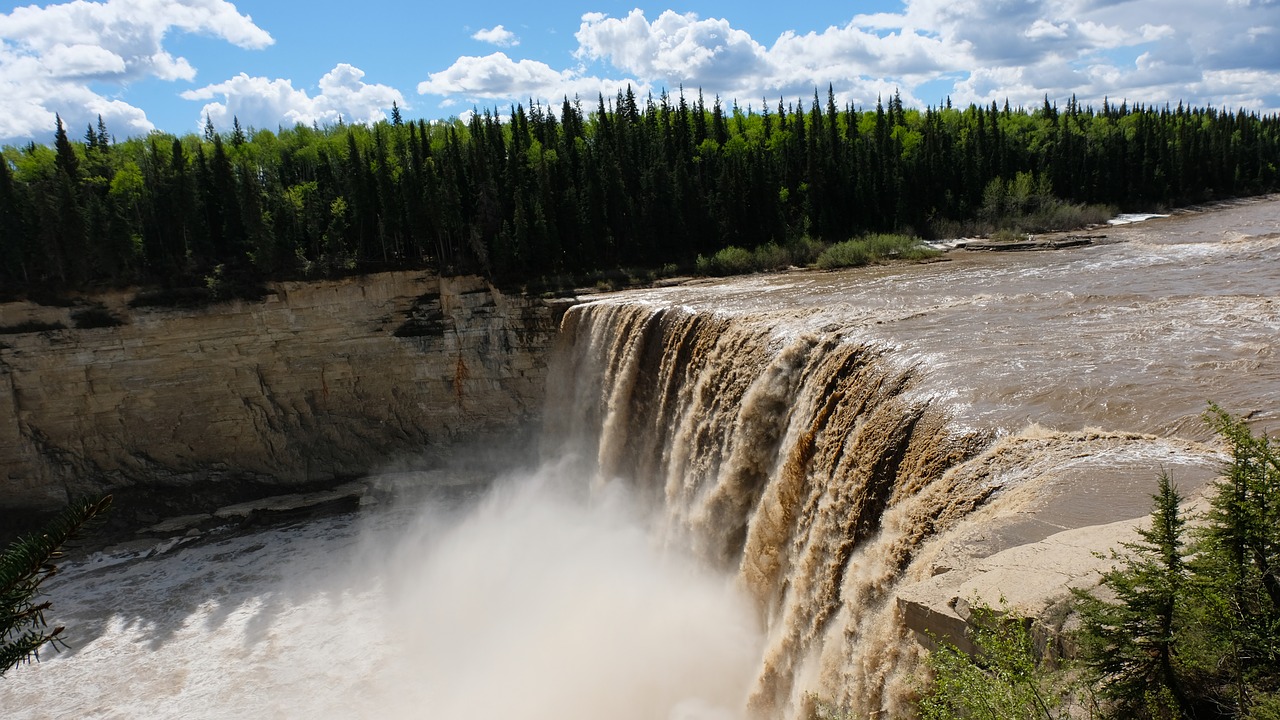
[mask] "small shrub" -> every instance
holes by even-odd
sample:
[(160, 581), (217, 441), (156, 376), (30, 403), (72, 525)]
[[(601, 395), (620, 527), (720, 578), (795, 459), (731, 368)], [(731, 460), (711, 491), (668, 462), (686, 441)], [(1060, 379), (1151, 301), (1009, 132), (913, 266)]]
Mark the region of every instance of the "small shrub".
[(922, 720), (952, 720), (956, 718), (994, 718), (1054, 720), (1071, 717), (1067, 702), (1072, 689), (1061, 670), (1050, 671), (1040, 662), (1029, 619), (1011, 614), (1003, 602), (1000, 610), (975, 602), (969, 622), (969, 634), (978, 654), (969, 655), (951, 644), (943, 643), (928, 655), (926, 662), (934, 677), (920, 699), (918, 709)]
[(923, 244), (921, 238), (903, 234), (873, 234), (860, 238), (851, 240), (831, 246), (818, 257), (817, 264), (822, 269), (832, 269), (846, 267), (856, 267), (887, 259), (896, 259), (917, 261), (938, 256), (940, 252)]
[(752, 272), (756, 269), (753, 254), (745, 249), (735, 246), (729, 246), (719, 251), (709, 258), (699, 255), (697, 261), (697, 269), (700, 274), (722, 276), (744, 274)]
[(872, 261), (872, 256), (866, 244), (861, 240), (849, 240), (831, 246), (820, 254), (816, 262), (817, 266), (822, 269), (832, 269), (850, 267), (859, 267), (867, 264)]
[(962, 238), (970, 234), (971, 228), (957, 220), (945, 218), (931, 220), (926, 229), (927, 238), (933, 240)]
[(1009, 228), (1004, 228), (991, 233), (989, 239), (994, 242), (1020, 242), (1026, 240), (1026, 234), (1022, 232)]
[(923, 245), (919, 238), (910, 235), (900, 234), (874, 234), (868, 236), (865, 240), (873, 257), (877, 259), (889, 258), (906, 259), (908, 255), (916, 255), (925, 250), (925, 257), (931, 249)]
[(818, 258), (827, 248), (826, 244), (805, 234), (790, 244), (787, 248), (791, 256), (791, 263), (803, 266), (815, 263)]
[(899, 256), (900, 259), (911, 261), (920, 261), (935, 258), (943, 255), (942, 251), (926, 245), (921, 242), (918, 242), (908, 247), (904, 248)]
[(753, 265), (756, 270), (779, 270), (789, 268), (792, 264), (792, 258), (788, 250), (772, 242), (756, 248), (752, 255)]

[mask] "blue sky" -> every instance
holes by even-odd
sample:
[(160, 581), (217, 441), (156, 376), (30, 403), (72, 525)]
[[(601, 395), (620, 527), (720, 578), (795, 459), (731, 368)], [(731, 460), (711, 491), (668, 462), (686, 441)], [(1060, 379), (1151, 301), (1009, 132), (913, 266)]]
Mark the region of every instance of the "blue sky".
[(158, 130), (180, 133), (196, 130), (207, 113), (222, 128), (237, 116), (245, 126), (267, 128), (299, 122), (368, 121), (384, 117), (396, 101), (408, 117), (442, 118), (530, 99), (554, 102), (579, 94), (589, 106), (629, 84), (643, 94), (682, 86), (758, 108), (762, 98), (807, 99), (830, 82), (840, 100), (871, 107), (879, 96), (899, 91), (907, 105), (998, 101), (1037, 106), (1045, 96), (1060, 103), (1072, 95), (1097, 105), (1104, 97), (1153, 104), (1179, 103), (1280, 112), (1280, 0), (878, 0), (871, 2), (747, 3), (703, 0), (684, 5), (603, 1), (545, 4), (508, 2), (429, 4), (418, 2), (341, 3), (323, 0), (300, 4), (268, 0), (77, 0), (33, 5), (0, 4), (0, 142), (49, 141), (55, 112), (77, 131), (100, 114), (118, 138)]

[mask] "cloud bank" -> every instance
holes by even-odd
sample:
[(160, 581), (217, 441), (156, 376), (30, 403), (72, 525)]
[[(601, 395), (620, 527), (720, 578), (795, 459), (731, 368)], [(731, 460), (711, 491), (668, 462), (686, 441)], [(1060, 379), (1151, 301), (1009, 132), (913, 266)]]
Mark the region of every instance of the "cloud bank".
[(1267, 112), (1280, 112), (1280, 19), (1274, 0), (1170, 0), (1155, 10), (1150, 3), (1110, 3), (1097, 0), (906, 0), (901, 12), (854, 15), (846, 23), (808, 32), (787, 31), (774, 38), (754, 38), (728, 20), (666, 10), (652, 19), (639, 8), (617, 17), (597, 12), (584, 14), (576, 34), (575, 65), (559, 68), (498, 53), (484, 57), (463, 57), (418, 85), (419, 93), (442, 96), (444, 103), (539, 99), (554, 102), (563, 96), (610, 96), (629, 83), (639, 92), (696, 88), (745, 104), (809, 97), (831, 85), (841, 101), (867, 106), (896, 91), (908, 105), (940, 104), (947, 96), (956, 104), (1004, 102), (1033, 107), (1047, 97), (1057, 102), (1075, 95), (1083, 102), (1100, 104), (1103, 98), (1149, 104), (1186, 103)]
[[(1098, 107), (1104, 98), (1146, 104), (1187, 104), (1280, 113), (1280, 14), (1276, 0), (1170, 0), (1161, 4), (1099, 0), (905, 0), (898, 11), (851, 15), (823, 29), (789, 29), (770, 37), (753, 36), (731, 20), (666, 10), (651, 16), (638, 8), (622, 14), (583, 13), (572, 41), (557, 53), (521, 55), (534, 37), (521, 38), (501, 23), (459, 36), (502, 48), (487, 55), (463, 55), (423, 67), (416, 78), (397, 80), (425, 95), (442, 116), (463, 105), (484, 107), (531, 100), (557, 106), (562, 98), (579, 98), (590, 108), (599, 94), (609, 99), (629, 85), (638, 95), (683, 89), (755, 107), (824, 95), (829, 83), (839, 100), (866, 108), (898, 91), (906, 105), (990, 103), (1036, 106), (1046, 97), (1059, 104), (1072, 96)], [(195, 86), (197, 67), (165, 46), (167, 38), (182, 33), (203, 35), (249, 51), (273, 45), (273, 36), (227, 0), (74, 0), (60, 4), (20, 7), (0, 16), (0, 143), (49, 138), (57, 111), (71, 128), (83, 127), (101, 115), (115, 133), (134, 136), (155, 129), (145, 110), (129, 100), (131, 83), (159, 80), (176, 83), (172, 95), (192, 103), (190, 129), (197, 130), (206, 114), (221, 128), (234, 116), (254, 127), (382, 119), (393, 102), (405, 105), (403, 93), (391, 85), (366, 81), (362, 69), (341, 61), (318, 80), (241, 73)]]
[(372, 123), (386, 118), (386, 110), (394, 104), (403, 105), (404, 99), (400, 92), (386, 85), (364, 83), (364, 71), (345, 63), (341, 63), (318, 80), (319, 93), (311, 97), (306, 91), (294, 88), (290, 80), (248, 76), (243, 73), (223, 82), (183, 92), (181, 96), (188, 100), (218, 100), (204, 105), (201, 114), (222, 130), (230, 128), (236, 118), (245, 127), (269, 128), (277, 126), (291, 127), (297, 124), (336, 124), (340, 119), (345, 122)]
[(177, 31), (207, 35), (246, 49), (261, 49), (274, 43), (271, 35), (225, 0), (107, 0), (103, 2), (76, 1), (57, 5), (19, 7), (0, 17), (0, 92), (4, 105), (0, 118), (0, 140), (50, 135), (56, 111), (73, 127), (84, 126), (99, 114), (111, 125), (133, 135), (154, 129), (143, 110), (92, 90), (91, 83), (119, 85), (146, 78), (191, 81), (197, 71), (184, 57), (174, 57), (162, 44), (167, 33)]

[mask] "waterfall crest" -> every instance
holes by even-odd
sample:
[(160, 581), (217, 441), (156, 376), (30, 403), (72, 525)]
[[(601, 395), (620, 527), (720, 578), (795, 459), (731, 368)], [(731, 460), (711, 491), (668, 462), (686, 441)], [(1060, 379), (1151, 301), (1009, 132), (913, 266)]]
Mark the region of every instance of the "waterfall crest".
[(835, 328), (785, 337), (763, 323), (641, 303), (598, 302), (573, 308), (565, 318), (549, 384), (546, 437), (561, 444), (553, 451), (578, 458), (597, 483), (624, 482), (639, 489), (660, 513), (667, 542), (688, 543), (705, 562), (736, 570), (739, 582), (756, 604), (768, 638), (748, 707), (762, 715), (801, 708), (814, 680), (856, 707), (880, 708), (897, 661), (901, 632), (887, 593), (925, 540), (950, 526), (984, 501), (993, 488), (975, 475), (947, 471), (988, 447), (992, 437), (979, 431), (955, 431), (942, 404), (919, 390), (917, 369), (896, 364), (888, 348), (858, 341)]

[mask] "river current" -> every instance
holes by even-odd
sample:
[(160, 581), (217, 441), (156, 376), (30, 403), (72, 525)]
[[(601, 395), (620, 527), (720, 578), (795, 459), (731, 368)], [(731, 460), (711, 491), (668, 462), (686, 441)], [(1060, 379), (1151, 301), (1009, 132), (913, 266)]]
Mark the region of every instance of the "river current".
[(793, 272), (614, 294), (570, 312), (549, 389), (545, 463), (488, 482), (464, 502), (408, 499), (299, 524), (234, 534), (212, 532), (101, 552), (71, 563), (47, 588), (71, 646), (0, 680), (0, 713), (11, 718), (727, 718), (797, 715), (810, 693), (862, 711), (894, 710), (916, 653), (895, 627), (890, 597), (920, 551), (1002, 490), (1044, 475), (1065, 478), (1041, 505), (1042, 524), (1004, 528), (1005, 545), (1143, 513), (1147, 480), (1162, 466), (1202, 483), (1218, 459), (1201, 416), (1209, 400), (1272, 429), (1280, 412), (1280, 200), (1268, 199), (1104, 229), (1106, 240), (1092, 246), (1026, 253), (951, 252), (943, 262), (832, 272)]

